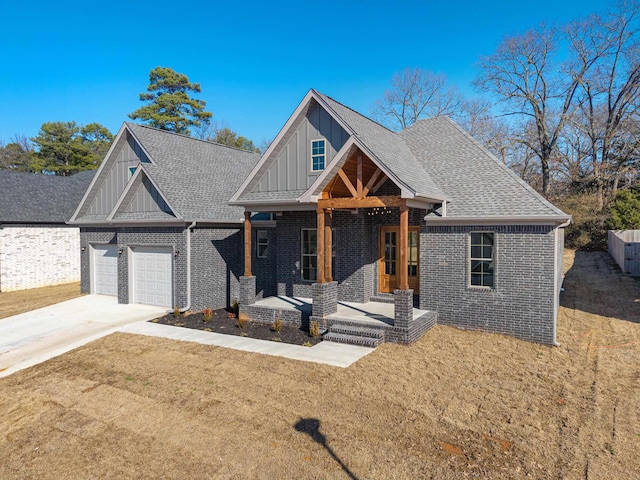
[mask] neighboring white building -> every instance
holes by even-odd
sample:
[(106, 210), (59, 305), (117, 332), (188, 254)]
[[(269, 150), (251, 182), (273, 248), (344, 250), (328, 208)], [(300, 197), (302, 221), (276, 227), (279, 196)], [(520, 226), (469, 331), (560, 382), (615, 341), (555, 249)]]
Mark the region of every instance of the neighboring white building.
[(0, 292), (7, 292), (80, 281), (80, 251), (79, 228), (65, 224), (72, 214), (94, 175), (94, 171), (87, 171), (68, 177), (53, 176), (0, 170)]

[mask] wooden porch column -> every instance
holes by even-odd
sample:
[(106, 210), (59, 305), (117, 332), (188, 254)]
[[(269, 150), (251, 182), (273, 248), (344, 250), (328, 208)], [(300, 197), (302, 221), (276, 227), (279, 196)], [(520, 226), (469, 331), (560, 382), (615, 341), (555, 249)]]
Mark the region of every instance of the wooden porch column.
[(244, 222), (244, 276), (248, 277), (252, 276), (251, 269), (251, 222), (250, 218), (252, 213), (246, 211), (244, 214), (245, 217)]
[(324, 278), (326, 282), (333, 282), (332, 261), (332, 209), (326, 209), (324, 216), (325, 223), (324, 234), (325, 238), (324, 273)]
[(399, 241), (400, 253), (399, 270), (400, 274), (399, 279), (399, 290), (409, 290), (408, 275), (408, 207), (405, 205), (399, 207), (400, 211), (400, 230)]
[(317, 237), (317, 274), (316, 283), (325, 283), (324, 267), (325, 257), (325, 241), (324, 236), (325, 224), (325, 214), (323, 208), (317, 208), (317, 231), (316, 229)]

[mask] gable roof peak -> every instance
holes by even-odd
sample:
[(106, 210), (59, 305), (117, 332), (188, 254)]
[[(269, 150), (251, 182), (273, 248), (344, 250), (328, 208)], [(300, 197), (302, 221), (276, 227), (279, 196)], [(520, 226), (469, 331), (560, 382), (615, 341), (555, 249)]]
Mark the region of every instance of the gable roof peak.
[[(382, 124), (359, 112), (328, 95), (322, 93), (314, 89), (309, 90), (314, 93), (316, 97), (319, 97), (323, 100), (328, 100), (335, 103), (368, 121), (373, 123), (382, 128), (394, 134), (398, 133), (390, 129)], [(334, 114), (339, 115), (330, 105), (326, 105), (331, 109)], [(359, 134), (356, 132), (352, 132), (357, 136)]]

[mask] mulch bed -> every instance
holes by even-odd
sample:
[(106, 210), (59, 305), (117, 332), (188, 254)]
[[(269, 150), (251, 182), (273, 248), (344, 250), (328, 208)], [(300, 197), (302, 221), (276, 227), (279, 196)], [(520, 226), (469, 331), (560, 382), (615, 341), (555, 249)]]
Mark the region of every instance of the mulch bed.
[(251, 338), (285, 343), (297, 345), (309, 344), (314, 345), (322, 341), (321, 336), (317, 338), (311, 337), (308, 331), (294, 326), (283, 324), (280, 332), (273, 331), (271, 324), (247, 320), (243, 328), (239, 327), (237, 317), (230, 318), (230, 312), (225, 309), (213, 310), (212, 321), (204, 322), (204, 315), (200, 312), (175, 317), (172, 313), (150, 321), (151, 322), (205, 331), (246, 337)]

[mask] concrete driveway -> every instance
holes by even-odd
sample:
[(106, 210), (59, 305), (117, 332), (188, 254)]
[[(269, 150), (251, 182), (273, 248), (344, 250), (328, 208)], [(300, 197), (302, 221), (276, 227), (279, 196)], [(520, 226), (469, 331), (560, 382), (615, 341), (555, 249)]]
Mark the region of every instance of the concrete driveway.
[(168, 310), (163, 307), (133, 304), (118, 304), (115, 297), (100, 295), (87, 295), (36, 310), (0, 320), (0, 377), (6, 376), (16, 371), (32, 366), (114, 332), (126, 325), (155, 318), (164, 314)]

